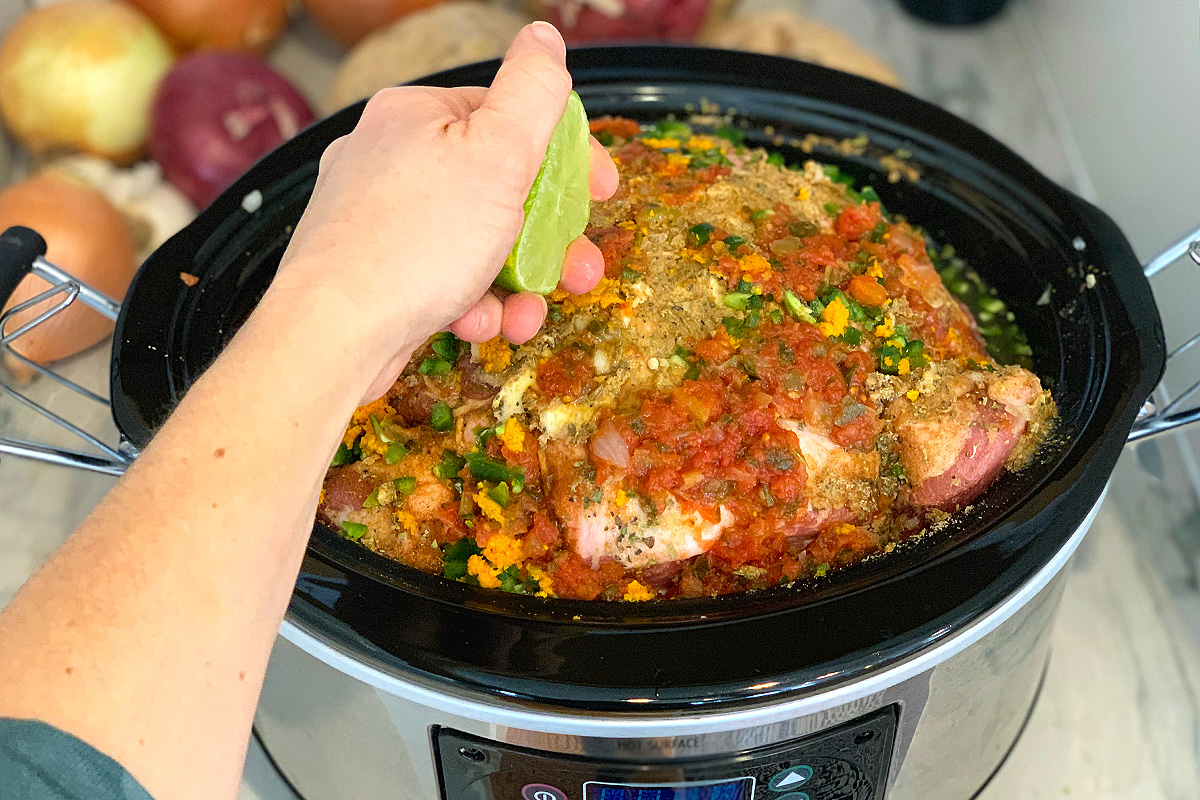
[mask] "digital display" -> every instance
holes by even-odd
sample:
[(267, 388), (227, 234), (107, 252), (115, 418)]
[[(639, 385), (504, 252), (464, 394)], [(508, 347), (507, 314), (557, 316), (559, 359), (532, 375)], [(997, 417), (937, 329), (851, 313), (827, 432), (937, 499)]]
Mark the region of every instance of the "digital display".
[(739, 779), (711, 782), (697, 782), (674, 784), (614, 784), (595, 782), (584, 783), (584, 800), (754, 800), (755, 778), (744, 777)]

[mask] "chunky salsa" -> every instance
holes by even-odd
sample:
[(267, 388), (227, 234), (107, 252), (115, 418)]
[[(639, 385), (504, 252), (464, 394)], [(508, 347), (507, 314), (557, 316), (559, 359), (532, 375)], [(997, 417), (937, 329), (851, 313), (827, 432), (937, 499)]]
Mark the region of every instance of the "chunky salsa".
[[(551, 294), (547, 324), (534, 340), (517, 348), (498, 338), (474, 347), (444, 332), (428, 342), (385, 396), (355, 412), (324, 483), (319, 516), (342, 535), (419, 570), (503, 591), (569, 598), (637, 601), (741, 592), (816, 577), (888, 550), (974, 500), (1004, 469), (1020, 469), (1046, 434), (1056, 409), (1031, 371), (994, 360), (970, 310), (947, 289), (918, 230), (885, 212), (873, 190), (856, 191), (837, 169), (812, 162), (789, 168), (779, 156), (671, 121), (647, 128), (627, 119), (605, 118), (591, 124), (618, 164), (622, 186), (611, 200), (594, 205), (587, 235), (601, 248), (607, 269), (600, 285), (585, 295)], [(992, 317), (1004, 304), (986, 296)]]

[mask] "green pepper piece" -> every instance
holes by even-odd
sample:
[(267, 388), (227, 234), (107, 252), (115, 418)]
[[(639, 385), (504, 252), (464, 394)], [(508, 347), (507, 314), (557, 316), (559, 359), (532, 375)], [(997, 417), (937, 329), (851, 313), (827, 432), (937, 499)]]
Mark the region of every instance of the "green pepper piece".
[(416, 488), (416, 479), (412, 476), (402, 476), (393, 481), (394, 488), (401, 494), (408, 495), (412, 494)]
[(711, 235), (713, 231), (713, 226), (708, 223), (700, 223), (691, 227), (688, 231), (686, 238), (688, 244), (694, 247), (706, 245), (709, 241)]
[(343, 521), (340, 526), (341, 534), (345, 538), (356, 541), (360, 539), (368, 530), (368, 525), (349, 521)]
[(452, 366), (450, 362), (440, 358), (427, 358), (423, 360), (418, 369), (419, 374), (435, 377), (441, 377), (449, 374)]
[(354, 462), (354, 458), (351, 450), (342, 442), (338, 447), (331, 462), (331, 467), (337, 467), (346, 465)]
[(466, 460), (451, 449), (444, 450), (440, 461), (431, 470), (436, 477), (448, 480), (452, 480), (459, 476), (458, 474), (466, 464)]
[(468, 574), (467, 563), (472, 556), (481, 554), (481, 550), (472, 537), (468, 536), (454, 543), (447, 545), (443, 551), (443, 573), (446, 578), (456, 580), (462, 578)]
[(742, 310), (746, 309), (749, 301), (753, 295), (749, 293), (739, 292), (731, 292), (724, 295), (721, 302), (727, 307), (738, 310)]
[(487, 495), (501, 507), (507, 507), (510, 501), (510, 491), (509, 486), (506, 482), (501, 482), (488, 491)]
[(408, 455), (408, 450), (401, 442), (394, 442), (389, 444), (385, 456), (385, 463), (389, 465), (394, 465)]
[(369, 419), (376, 436), (380, 441), (386, 444), (390, 443), (394, 441), (389, 434), (386, 433), (380, 420), (373, 413), (369, 415)]
[(436, 401), (432, 407), (431, 412), (431, 425), (436, 431), (443, 432), (448, 432), (454, 428), (454, 419), (452, 410), (448, 403), (444, 401)]

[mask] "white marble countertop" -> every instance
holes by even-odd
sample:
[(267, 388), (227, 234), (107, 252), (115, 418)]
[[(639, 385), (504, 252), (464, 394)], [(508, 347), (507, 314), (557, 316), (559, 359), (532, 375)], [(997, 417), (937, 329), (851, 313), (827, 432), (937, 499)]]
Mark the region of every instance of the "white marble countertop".
[[(1200, 546), (1200, 526), (1189, 514), (1192, 500), (1143, 475), (1128, 453), (1118, 470), (1125, 507), (1110, 497), (1069, 569), (1071, 573), (1054, 633), (1051, 664), (1043, 691), (1021, 740), (979, 799), (1193, 800), (1200, 796), (1200, 657), (1194, 633), (1200, 629), (1200, 602), (1195, 569)], [(903, 15), (891, 0), (746, 0), (757, 7), (790, 2), (816, 18), (839, 25), (892, 62), (911, 90), (970, 119), (1013, 147), (1052, 178), (1085, 193), (1070, 139), (1064, 136), (1029, 30), (1031, 16), (1020, 1), (994, 23), (963, 32), (922, 25)], [(112, 478), (0, 458), (0, 606), (80, 521), (112, 483)], [(242, 800), (288, 800), (294, 797), (279, 780), (259, 750), (251, 746), (241, 796)], [(329, 78), (328, 66), (307, 52), (312, 33), (303, 30), (275, 55), (293, 71), (310, 62), (312, 88)], [(0, 398), (0, 432), (25, 435), (47, 432), (45, 424)], [(77, 359), (70, 369), (96, 386), (104, 383), (108, 353), (97, 350)], [(66, 401), (76, 418), (115, 435), (103, 409)], [(65, 393), (50, 390), (55, 409), (64, 408)]]

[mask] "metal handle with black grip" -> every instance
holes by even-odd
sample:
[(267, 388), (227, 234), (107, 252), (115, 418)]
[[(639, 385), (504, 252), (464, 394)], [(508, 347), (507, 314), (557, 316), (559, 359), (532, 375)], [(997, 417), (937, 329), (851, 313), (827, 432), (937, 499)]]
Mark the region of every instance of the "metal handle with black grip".
[[(44, 290), (0, 313), (0, 352), (21, 360), (42, 375), (93, 401), (108, 405), (108, 400), (49, 368), (29, 360), (11, 348), (12, 342), (65, 309), (77, 300), (111, 319), (116, 319), (121, 307), (118, 302), (75, 278), (59, 267), (46, 260), (47, 243), (35, 230), (21, 226), (12, 226), (0, 234), (0, 308), (8, 304), (15, 290), (27, 275), (35, 275), (50, 285)], [(0, 368), (0, 395), (8, 396), (66, 430), (91, 446), (94, 452), (69, 449), (47, 443), (33, 442), (0, 435), (0, 455), (11, 455), (59, 465), (76, 467), (113, 475), (120, 475), (132, 460), (132, 456), (110, 445), (34, 400), (8, 381)], [(35, 319), (10, 327), (8, 323), (29, 308), (45, 309), (47, 303), (53, 307), (39, 312)]]
[(42, 236), (32, 229), (22, 226), (12, 226), (0, 234), (0, 308), (5, 305), (23, 279), (33, 272), (35, 262), (47, 253), (47, 245)]

